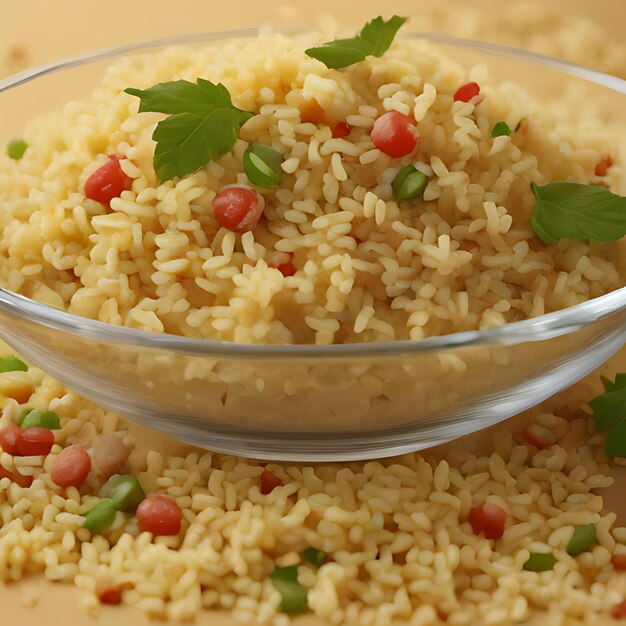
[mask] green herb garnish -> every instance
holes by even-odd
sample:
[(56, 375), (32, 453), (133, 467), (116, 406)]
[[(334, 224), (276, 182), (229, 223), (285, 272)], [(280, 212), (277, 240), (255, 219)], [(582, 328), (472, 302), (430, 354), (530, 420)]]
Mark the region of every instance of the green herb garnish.
[(23, 156), (29, 145), (22, 139), (14, 139), (8, 143), (7, 148), (7, 155), (12, 159), (16, 160), (20, 160)]
[(400, 169), (392, 182), (392, 188), (397, 199), (401, 201), (412, 199), (423, 195), (425, 189), (427, 184), (427, 176), (410, 164)]
[(40, 412), (36, 410), (30, 410), (24, 417), (21, 422), (21, 427), (24, 429), (32, 427), (40, 427), (47, 428), (51, 430), (56, 430), (61, 428), (59, 416), (53, 411), (48, 411)]
[(593, 416), (596, 430), (601, 431), (610, 430), (605, 445), (605, 451), (609, 456), (618, 457), (626, 457), (626, 373), (616, 374), (614, 382), (605, 379), (603, 383), (606, 391), (592, 400), (588, 403), (593, 412)]
[(14, 355), (8, 355), (0, 358), (0, 373), (3, 373), (17, 371), (28, 371), (28, 366), (22, 361)]
[(536, 234), (546, 243), (553, 244), (563, 238), (585, 241), (590, 240), (604, 242), (617, 241), (626, 235), (626, 198), (615, 195), (604, 187), (565, 182), (554, 182), (541, 187), (532, 183), (531, 188), (536, 198), (536, 203), (532, 211), (531, 224)]
[(493, 138), (501, 136), (511, 136), (512, 132), (511, 129), (506, 122), (502, 121), (498, 121), (494, 126), (491, 132), (491, 137)]
[(312, 547), (308, 547), (300, 553), (301, 558), (312, 565), (318, 570), (325, 562), (327, 557), (327, 553), (321, 550), (318, 550)]
[(310, 48), (305, 51), (307, 55), (324, 63), (328, 68), (339, 69), (346, 67), (363, 60), (369, 55), (380, 57), (388, 50), (396, 34), (402, 25), (406, 22), (407, 18), (395, 15), (385, 22), (381, 16), (367, 22), (358, 35), (352, 38), (340, 39), (325, 43), (319, 47)]
[(90, 510), (86, 515), (83, 527), (88, 529), (93, 534), (99, 533), (112, 525), (115, 519), (116, 513), (116, 508), (112, 500), (108, 499), (103, 499)]
[(232, 103), (230, 93), (221, 83), (215, 84), (199, 77), (196, 84), (182, 80), (158, 84), (145, 90), (127, 88), (124, 92), (141, 98), (139, 112), (160, 112), (170, 116), (158, 123), (152, 137), (157, 143), (154, 156), (154, 167), (159, 183), (195, 172), (210, 161), (220, 157), (232, 149), (239, 136), (241, 126), (255, 114), (237, 109)]
[(308, 610), (308, 590), (298, 582), (298, 566), (293, 566), (276, 568), (270, 576), (271, 581), (281, 597), (280, 610), (286, 613), (300, 613)]
[(280, 167), (283, 161), (282, 155), (271, 147), (262, 144), (252, 143), (245, 152), (243, 158), (243, 164), (246, 175), (251, 183), (258, 186), (268, 188), (279, 184), (280, 182), (282, 171)]
[(548, 571), (552, 570), (557, 561), (556, 557), (551, 553), (541, 553), (531, 552), (529, 558), (523, 565), (523, 569), (527, 571), (540, 572)]
[(576, 528), (571, 538), (566, 547), (566, 551), (570, 556), (575, 556), (583, 552), (592, 544), (596, 541), (597, 537), (596, 528), (594, 524), (588, 524)]

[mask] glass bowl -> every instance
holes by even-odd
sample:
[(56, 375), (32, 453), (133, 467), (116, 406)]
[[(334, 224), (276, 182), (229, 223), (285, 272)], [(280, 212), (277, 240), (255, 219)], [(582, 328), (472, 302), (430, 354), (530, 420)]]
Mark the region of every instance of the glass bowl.
[[(414, 341), (323, 346), (305, 345), (271, 346), (243, 345), (147, 333), (74, 316), (0, 289), (0, 337), (24, 357), (66, 385), (99, 404), (130, 419), (196, 445), (241, 456), (292, 461), (350, 460), (394, 455), (425, 448), (482, 429), (526, 409), (570, 385), (602, 364), (626, 342), (626, 287), (568, 309), (486, 331), (466, 332)], [(494, 80), (514, 79), (542, 102), (600, 114), (611, 135), (622, 138), (626, 133), (623, 111), (626, 103), (626, 81), (554, 59), (488, 44), (429, 34), (410, 34), (428, 40), (465, 66), (486, 63)], [(0, 82), (0, 119), (12, 122), (0, 130), (0, 139), (10, 138), (29, 118), (86, 95), (95, 87), (110, 59), (179, 43), (195, 44), (231, 38), (257, 36), (259, 28), (154, 41), (98, 52), (25, 71)], [(612, 246), (619, 267), (626, 267), (623, 241)]]

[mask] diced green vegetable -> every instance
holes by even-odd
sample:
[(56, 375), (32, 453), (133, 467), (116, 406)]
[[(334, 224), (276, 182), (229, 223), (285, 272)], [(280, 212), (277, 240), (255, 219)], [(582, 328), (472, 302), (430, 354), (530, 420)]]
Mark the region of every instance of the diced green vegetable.
[(21, 423), (21, 428), (38, 427), (43, 427), (52, 430), (56, 430), (61, 428), (59, 416), (53, 411), (46, 411), (42, 413), (36, 410), (30, 410), (24, 417)]
[(88, 529), (93, 534), (99, 533), (112, 525), (115, 519), (117, 509), (111, 499), (103, 499), (92, 509), (86, 514), (83, 527)]
[(308, 590), (298, 582), (298, 566), (290, 566), (275, 569), (270, 576), (271, 581), (281, 597), (280, 610), (286, 613), (300, 613), (308, 610)]
[(498, 121), (494, 126), (491, 133), (491, 137), (493, 138), (501, 136), (511, 136), (512, 132), (509, 126), (503, 121)]
[(12, 159), (16, 160), (20, 160), (23, 156), (29, 145), (22, 139), (14, 139), (8, 143), (7, 148), (7, 155)]
[(281, 166), (283, 159), (282, 155), (271, 147), (262, 144), (252, 143), (245, 152), (243, 158), (243, 163), (245, 172), (251, 183), (258, 186), (267, 188), (275, 186), (280, 183), (282, 171)]
[(528, 571), (539, 572), (548, 571), (552, 570), (557, 561), (556, 557), (551, 553), (539, 553), (531, 552), (529, 558), (523, 565), (523, 569)]
[(576, 556), (584, 551), (592, 545), (596, 541), (597, 537), (596, 528), (594, 524), (588, 524), (576, 528), (571, 539), (568, 543), (566, 549), (567, 553), (572, 556)]
[(610, 430), (605, 443), (605, 450), (608, 455), (614, 457), (626, 457), (626, 373), (621, 373), (616, 375), (614, 382), (606, 379), (602, 380), (606, 391), (587, 403), (593, 411), (595, 426), (598, 431)]
[(3, 373), (15, 371), (28, 371), (28, 366), (22, 361), (14, 355), (9, 355), (0, 358), (0, 373)]
[(411, 165), (407, 165), (399, 171), (392, 182), (392, 188), (397, 199), (401, 201), (412, 199), (423, 195), (425, 189), (427, 184), (427, 178), (425, 174)]
[(318, 550), (312, 547), (308, 547), (300, 553), (303, 560), (308, 562), (316, 568), (318, 568), (322, 566), (326, 560), (327, 556), (327, 553), (321, 550)]
[(114, 475), (108, 479), (101, 489), (99, 496), (111, 499), (118, 510), (126, 512), (134, 512), (138, 506), (145, 498), (144, 492), (139, 482), (135, 476), (129, 475)]
[(614, 242), (626, 236), (626, 197), (618, 196), (604, 187), (570, 182), (554, 182), (543, 186), (532, 183), (531, 188), (536, 198), (536, 202), (532, 211), (531, 225), (536, 234), (546, 243), (553, 244), (562, 239), (571, 239), (585, 241)]

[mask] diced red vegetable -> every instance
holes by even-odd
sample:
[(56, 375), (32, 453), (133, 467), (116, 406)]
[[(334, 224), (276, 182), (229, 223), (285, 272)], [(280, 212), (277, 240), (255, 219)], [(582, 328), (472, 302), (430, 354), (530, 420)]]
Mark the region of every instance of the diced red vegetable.
[(522, 435), (527, 443), (536, 447), (541, 450), (547, 448), (546, 444), (539, 439), (533, 432), (530, 426), (527, 426), (523, 431)]
[(273, 491), (273, 489), (283, 484), (281, 479), (272, 472), (268, 470), (264, 470), (260, 476), (260, 490), (263, 495), (267, 495)]
[(595, 175), (599, 177), (604, 177), (608, 174), (608, 170), (613, 164), (612, 157), (606, 156), (596, 164), (595, 171)]
[(413, 119), (397, 111), (390, 111), (380, 116), (375, 122), (371, 132), (371, 138), (375, 146), (382, 152), (394, 158), (401, 158), (411, 153), (415, 148), (419, 139), (419, 134), (417, 130)]
[(292, 261), (288, 261), (288, 262), (278, 265), (277, 268), (283, 275), (285, 277), (293, 276), (297, 270), (295, 266)]
[(626, 554), (613, 554), (611, 561), (615, 570), (620, 571), (626, 571)]
[(231, 185), (223, 188), (213, 199), (213, 207), (215, 217), (220, 226), (236, 232), (244, 232), (255, 228), (264, 210), (265, 202), (262, 196), (249, 187), (241, 185)]
[(626, 601), (624, 601), (617, 605), (612, 609), (611, 614), (613, 618), (617, 619), (621, 619), (626, 618)]
[(470, 82), (463, 85), (458, 89), (454, 95), (454, 101), (468, 102), (480, 94), (480, 86), (475, 82)]
[(131, 188), (132, 184), (132, 179), (125, 174), (122, 169), (119, 162), (121, 158), (117, 155), (109, 155), (109, 161), (91, 174), (85, 183), (84, 190), (86, 197), (108, 206), (112, 199), (120, 196), (123, 191)]
[(47, 455), (50, 451), (54, 443), (54, 436), (53, 431), (47, 428), (39, 427), (31, 427), (22, 430), (20, 437), (17, 444), (19, 456), (28, 456)]
[(105, 588), (97, 595), (101, 604), (113, 605), (117, 605), (121, 604), (122, 600), (122, 593), (124, 589), (124, 585), (114, 585)]
[(22, 432), (22, 429), (15, 424), (9, 424), (0, 431), (0, 448), (5, 452), (12, 455), (18, 455), (18, 442)]
[(25, 476), (16, 471), (14, 472), (10, 472), (0, 465), (0, 479), (4, 478), (8, 478), (13, 482), (24, 488), (27, 488), (31, 486), (33, 481), (33, 476)]
[(182, 518), (182, 512), (174, 500), (164, 495), (152, 495), (147, 497), (140, 503), (136, 511), (136, 515), (139, 529), (143, 532), (150, 532), (156, 536), (167, 536), (176, 535), (180, 531)]
[(343, 138), (347, 136), (351, 133), (351, 126), (345, 122), (338, 122), (332, 130), (332, 138)]
[(474, 534), (478, 535), (483, 532), (487, 539), (496, 540), (500, 539), (504, 534), (506, 518), (506, 512), (499, 506), (485, 501), (483, 504), (472, 509), (469, 514), (468, 519), (472, 527)]
[(64, 449), (53, 462), (51, 470), (51, 477), (53, 482), (59, 486), (65, 488), (71, 486), (80, 489), (91, 469), (91, 458), (85, 449), (79, 446), (71, 446)]

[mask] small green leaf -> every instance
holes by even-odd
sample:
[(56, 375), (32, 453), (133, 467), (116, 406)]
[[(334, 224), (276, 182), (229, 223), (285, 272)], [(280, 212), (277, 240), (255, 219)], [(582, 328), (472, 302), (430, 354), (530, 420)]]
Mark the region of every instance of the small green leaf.
[(22, 361), (14, 355), (9, 355), (0, 358), (0, 373), (3, 373), (15, 371), (28, 371), (28, 366)]
[(605, 444), (605, 450), (608, 456), (622, 458), (626, 458), (626, 419), (622, 419), (615, 428), (607, 437)]
[(572, 556), (576, 556), (584, 551), (592, 544), (596, 541), (597, 537), (596, 528), (594, 524), (588, 524), (576, 528), (570, 540), (567, 545), (566, 550), (567, 553)]
[(554, 182), (541, 187), (532, 183), (531, 188), (536, 198), (536, 203), (532, 211), (531, 224), (537, 235), (546, 243), (553, 244), (563, 238), (585, 241), (591, 240), (605, 242), (617, 241), (626, 235), (626, 198), (614, 194), (604, 187), (565, 182)]
[(329, 69), (341, 69), (363, 60), (371, 53), (371, 46), (359, 38), (355, 37), (350, 39), (343, 39), (325, 43), (321, 46), (307, 49), (305, 53), (309, 56), (318, 60), (325, 64)]
[(600, 431), (607, 430), (617, 425), (626, 415), (626, 375), (620, 374), (615, 378), (615, 383), (611, 383), (611, 388), (595, 398), (588, 403), (593, 412), (594, 419), (596, 430)]
[(352, 38), (336, 40), (324, 43), (322, 46), (306, 49), (305, 54), (322, 62), (329, 68), (340, 69), (361, 61), (369, 55), (380, 57), (388, 50), (400, 27), (406, 22), (407, 18), (395, 15), (385, 22), (381, 16), (370, 21), (363, 27), (358, 35)]
[(243, 157), (243, 164), (246, 175), (251, 183), (258, 186), (269, 188), (279, 184), (281, 179), (282, 172), (281, 165), (283, 161), (282, 155), (271, 147), (262, 144), (252, 143), (246, 150)]
[(327, 553), (321, 550), (318, 550), (312, 547), (308, 547), (300, 553), (303, 560), (309, 563), (318, 569), (323, 565), (327, 557)]
[(23, 156), (29, 145), (22, 139), (14, 139), (8, 143), (7, 148), (7, 155), (12, 159), (16, 160), (20, 160)]
[(498, 121), (494, 126), (491, 132), (491, 137), (493, 138), (501, 136), (511, 136), (512, 132), (509, 126), (503, 121)]
[(392, 182), (392, 188), (397, 199), (401, 201), (412, 199), (423, 195), (425, 189), (428, 181), (426, 175), (411, 165), (407, 165), (400, 170)]
[(370, 44), (371, 50), (370, 54), (380, 57), (389, 49), (398, 31), (407, 20), (407, 18), (395, 15), (386, 22), (385, 22), (381, 16), (376, 17), (365, 25), (360, 33), (360, 38)]
[(198, 77), (196, 84), (182, 80), (158, 84), (145, 90), (129, 88), (125, 92), (140, 98), (140, 112), (150, 111), (168, 114), (169, 117), (159, 122), (152, 137), (157, 143), (154, 156), (154, 167), (159, 183), (195, 172), (210, 161), (219, 158), (231, 150), (239, 136), (241, 127), (253, 114), (234, 107), (228, 90), (221, 84), (214, 84)]
[(556, 557), (551, 553), (541, 553), (531, 552), (529, 558), (523, 565), (523, 569), (527, 571), (540, 572), (548, 571), (552, 570), (557, 561)]
[(298, 566), (290, 566), (275, 569), (270, 576), (271, 581), (281, 597), (280, 610), (286, 613), (300, 613), (308, 610), (308, 590), (298, 582)]

